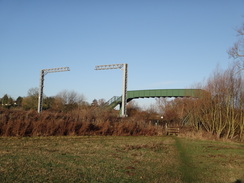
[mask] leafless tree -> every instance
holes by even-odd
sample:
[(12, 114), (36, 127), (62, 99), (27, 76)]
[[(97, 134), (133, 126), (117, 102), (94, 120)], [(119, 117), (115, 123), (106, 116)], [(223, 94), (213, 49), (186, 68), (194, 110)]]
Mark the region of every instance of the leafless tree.
[(61, 103), (65, 105), (70, 104), (78, 104), (78, 105), (82, 104), (85, 100), (85, 99), (84, 95), (80, 94), (76, 93), (78, 92), (72, 91), (64, 90), (60, 92), (56, 95), (56, 98), (58, 98), (63, 102)]
[(217, 138), (223, 137), (231, 139), (239, 135), (241, 140), (243, 137), (243, 125), (244, 121), (243, 116), (243, 96), (244, 90), (243, 83), (243, 79), (240, 74), (236, 74), (237, 69), (233, 63), (228, 69), (224, 71), (220, 70), (216, 70), (213, 74), (209, 79), (204, 89), (208, 91), (212, 95), (205, 95), (202, 99), (198, 100), (198, 105), (195, 105), (191, 113), (192, 118), (191, 119), (192, 124), (200, 123), (200, 125), (208, 131), (216, 134)]
[(36, 86), (35, 88), (30, 88), (27, 93), (28, 97), (36, 97), (37, 98), (39, 94), (39, 90)]
[(140, 107), (139, 106), (136, 102), (132, 100), (133, 101), (130, 101), (127, 105), (127, 115), (130, 116), (136, 115), (139, 111), (141, 111)]
[(164, 112), (164, 110), (167, 104), (168, 103), (167, 98), (156, 98), (155, 101), (156, 99), (156, 104), (158, 113), (160, 113), (162, 115)]
[(244, 129), (244, 79), (235, 64), (236, 63), (232, 63), (226, 70), (222, 70), (217, 68), (202, 87), (206, 92), (203, 92), (202, 96), (198, 99), (188, 98), (190, 99), (175, 99), (171, 101), (167, 101), (163, 99), (157, 99), (157, 103), (159, 107), (162, 111), (164, 116), (164, 119), (168, 121), (177, 121), (181, 120), (182, 124), (189, 125), (197, 130), (204, 130), (214, 135), (218, 138), (224, 138), (233, 139), (239, 137), (240, 140), (244, 140), (244, 135), (243, 137)]
[(233, 45), (227, 52), (231, 58), (238, 59), (238, 64), (237, 66), (239, 67), (239, 71), (244, 70), (244, 22), (241, 27), (237, 29), (236, 30), (238, 38), (238, 39)]
[(104, 106), (106, 104), (106, 100), (104, 99), (99, 99), (97, 102), (99, 106)]

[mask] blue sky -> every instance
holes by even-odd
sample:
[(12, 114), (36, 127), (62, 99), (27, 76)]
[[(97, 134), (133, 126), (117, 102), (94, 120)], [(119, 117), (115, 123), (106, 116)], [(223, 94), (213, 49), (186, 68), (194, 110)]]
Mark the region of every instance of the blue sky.
[(75, 91), (85, 96), (88, 103), (95, 99), (109, 99), (115, 95), (122, 95), (122, 71), (116, 70), (96, 71), (94, 66), (109, 64), (128, 63), (128, 90), (190, 88), (195, 84), (208, 78), (218, 64), (224, 69), (231, 61), (225, 51), (237, 40), (235, 29), (239, 27), (244, 20), (244, 0), (238, 0), (126, 0), (0, 0), (0, 1), (0, 98), (6, 93), (16, 99), (19, 96), (26, 96), (29, 89), (35, 87), (39, 87), (40, 69), (63, 67), (70, 67), (71, 71), (67, 72), (49, 74), (45, 76), (44, 94), (48, 96), (53, 96), (66, 89)]

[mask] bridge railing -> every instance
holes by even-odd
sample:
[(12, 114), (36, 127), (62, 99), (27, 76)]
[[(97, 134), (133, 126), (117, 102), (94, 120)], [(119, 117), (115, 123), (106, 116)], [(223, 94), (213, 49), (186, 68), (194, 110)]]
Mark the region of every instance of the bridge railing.
[(110, 105), (115, 102), (123, 100), (122, 99), (122, 97), (120, 96), (115, 96), (113, 97), (105, 103), (107, 104), (105, 105)]

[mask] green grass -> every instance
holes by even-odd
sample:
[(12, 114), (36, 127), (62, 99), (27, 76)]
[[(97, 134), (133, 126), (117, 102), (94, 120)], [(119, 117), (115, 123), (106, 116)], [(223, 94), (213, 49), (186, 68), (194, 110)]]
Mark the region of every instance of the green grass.
[(243, 144), (193, 140), (173, 137), (126, 137), (104, 136), (102, 137), (64, 137), (6, 138), (0, 138), (0, 182), (107, 182), (168, 182), (234, 182), (242, 178), (244, 170), (244, 148)]
[(195, 165), (194, 164), (190, 154), (189, 149), (187, 151), (187, 147), (184, 147), (181, 141), (177, 138), (175, 138), (175, 145), (178, 151), (179, 155), (179, 160), (180, 164), (179, 165), (179, 169), (182, 174), (182, 178), (183, 182), (196, 182), (199, 180), (199, 176), (200, 172), (198, 168), (193, 166)]
[(244, 174), (244, 144), (237, 143), (223, 142), (211, 141), (201, 140), (203, 141), (187, 139), (182, 139), (176, 138), (176, 144), (181, 160), (181, 164), (180, 168), (183, 169), (183, 179), (187, 182), (214, 182), (218, 183), (229, 182), (243, 182)]

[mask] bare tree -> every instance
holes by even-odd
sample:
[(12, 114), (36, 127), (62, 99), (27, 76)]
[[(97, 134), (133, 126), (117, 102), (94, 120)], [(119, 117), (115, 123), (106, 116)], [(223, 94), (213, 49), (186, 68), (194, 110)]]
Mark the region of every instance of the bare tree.
[(36, 86), (35, 88), (30, 88), (27, 93), (28, 97), (36, 97), (37, 98), (39, 94), (39, 90)]
[(63, 102), (61, 103), (65, 105), (70, 104), (76, 104), (81, 105), (85, 100), (85, 99), (84, 95), (80, 94), (76, 93), (78, 92), (72, 91), (64, 90), (60, 92), (56, 95), (56, 98), (58, 98)]
[(155, 100), (157, 101), (156, 102), (157, 110), (158, 111), (160, 115), (162, 115), (164, 120), (168, 122), (170, 125), (170, 123), (179, 125), (182, 120), (186, 114), (185, 108), (186, 104), (186, 103), (188, 99), (183, 99), (179, 98), (168, 100), (165, 98), (159, 98)]
[(163, 100), (157, 99), (157, 103), (163, 113), (165, 120), (170, 121), (174, 121), (181, 120), (183, 124), (189, 125), (197, 130), (203, 129), (219, 138), (223, 137), (226, 138), (231, 139), (239, 137), (240, 140), (244, 140), (244, 135), (243, 137), (244, 129), (244, 79), (241, 74), (237, 72), (238, 68), (236, 66), (234, 62), (228, 69), (222, 70), (217, 68), (212, 75), (208, 80), (205, 86), (201, 87), (206, 91), (199, 99), (177, 99), (170, 101)]
[(237, 34), (237, 35), (239, 38), (227, 52), (231, 58), (238, 59), (239, 59), (239, 65), (238, 63), (239, 71), (242, 70), (244, 70), (244, 22), (240, 28), (236, 30)]
[(127, 106), (127, 112), (128, 116), (134, 116), (139, 113), (140, 110), (141, 112), (141, 109), (138, 104), (137, 102), (132, 100), (132, 101), (129, 102)]
[(104, 106), (106, 102), (106, 100), (104, 99), (100, 99), (97, 101), (99, 106)]
[(68, 111), (78, 108), (83, 104), (85, 103), (85, 99), (84, 95), (78, 93), (74, 91), (63, 90), (56, 95), (55, 100), (53, 107), (55, 110)]
[(158, 113), (163, 114), (164, 112), (164, 110), (167, 104), (168, 103), (167, 98), (157, 98), (155, 99)]
[(193, 109), (190, 113), (191, 121), (190, 119), (192, 125), (199, 124), (207, 131), (213, 133), (211, 134), (216, 134), (217, 138), (223, 137), (232, 139), (237, 136), (239, 136), (241, 140), (243, 137), (243, 125), (244, 121), (243, 116), (243, 92), (244, 94), (243, 79), (240, 73), (237, 76), (236, 71), (237, 69), (234, 64), (224, 71), (217, 70), (213, 73), (212, 77), (210, 77), (204, 89), (208, 91), (212, 95), (207, 95), (200, 99), (192, 108)]

